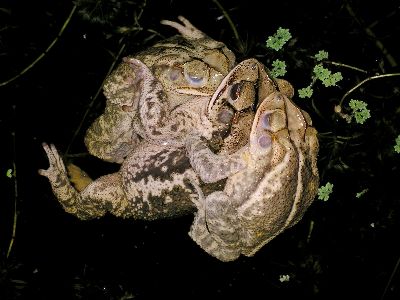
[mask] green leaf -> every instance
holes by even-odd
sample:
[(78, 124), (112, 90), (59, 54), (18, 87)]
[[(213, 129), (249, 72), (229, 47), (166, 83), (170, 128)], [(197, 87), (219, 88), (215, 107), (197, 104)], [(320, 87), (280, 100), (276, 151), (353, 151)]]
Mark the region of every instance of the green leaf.
[(12, 178), (13, 176), (13, 170), (12, 169), (8, 169), (6, 172), (6, 176), (9, 178)]
[(400, 135), (395, 139), (395, 143), (397, 144), (394, 145), (394, 149), (396, 153), (400, 153)]
[(289, 30), (290, 29), (286, 29), (279, 27), (277, 31), (274, 35), (268, 37), (266, 44), (267, 47), (272, 49), (276, 51), (280, 50), (291, 38), (292, 36)]
[(355, 118), (357, 123), (362, 124), (369, 118), (370, 118), (370, 112), (368, 108), (367, 107), (367, 103), (366, 103), (363, 101), (352, 99), (351, 99), (349, 103), (349, 105), (352, 110), (352, 116)]
[(283, 61), (276, 59), (278, 60), (273, 61), (272, 65), (273, 67), (271, 71), (272, 76), (275, 77), (280, 77), (285, 75), (286, 73), (286, 63)]
[(316, 56), (314, 56), (317, 61), (321, 61), (328, 58), (328, 52), (324, 51), (325, 50), (321, 50), (316, 54), (314, 55)]
[(318, 190), (318, 199), (321, 200), (326, 201), (330, 198), (329, 197), (333, 190), (333, 186), (335, 186), (329, 182), (327, 182), (325, 186), (321, 186)]
[(323, 85), (327, 87), (336, 85), (339, 81), (343, 79), (341, 72), (337, 72), (333, 74), (332, 73), (329, 69), (325, 68), (322, 64), (318, 64), (314, 67), (313, 71), (317, 79), (319, 79), (323, 84)]
[(322, 64), (318, 64), (314, 67), (313, 71), (317, 79), (321, 80), (322, 81), (327, 79), (331, 75), (331, 71), (330, 71), (326, 68), (324, 68)]
[(343, 78), (340, 72), (336, 72), (336, 73), (330, 75), (327, 79), (323, 80), (323, 82), (324, 86), (328, 87), (331, 86), (335, 86), (337, 82), (343, 79)]
[(313, 88), (312, 90), (311, 86), (307, 86), (309, 87), (303, 88), (298, 90), (299, 97), (302, 98), (311, 98), (311, 97), (313, 93)]

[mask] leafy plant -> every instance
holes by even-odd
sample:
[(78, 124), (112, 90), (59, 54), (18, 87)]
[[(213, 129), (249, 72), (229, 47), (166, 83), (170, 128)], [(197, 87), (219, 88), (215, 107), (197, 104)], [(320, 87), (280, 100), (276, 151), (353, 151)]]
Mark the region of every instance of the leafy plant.
[(334, 86), (341, 80), (343, 79), (342, 75), (340, 72), (332, 73), (329, 69), (325, 68), (322, 64), (318, 64), (314, 67), (313, 71), (315, 75), (316, 78), (322, 82), (325, 87)]
[(299, 92), (299, 97), (302, 98), (311, 98), (312, 94), (313, 94), (313, 90), (311, 86), (308, 86), (308, 87), (300, 89), (299, 88), (298, 94)]
[(283, 61), (276, 59), (278, 60), (273, 61), (272, 65), (273, 67), (271, 70), (271, 72), (272, 76), (276, 77), (280, 77), (285, 75), (286, 73), (286, 63)]
[(328, 59), (329, 54), (327, 54), (329, 53), (323, 50), (321, 50), (316, 54), (315, 53), (314, 58), (318, 61), (320, 61)]
[(362, 124), (369, 118), (370, 118), (370, 112), (367, 107), (367, 103), (364, 102), (359, 100), (351, 99), (349, 103), (349, 105), (352, 110), (352, 115), (356, 120), (357, 123)]
[(281, 50), (284, 45), (290, 40), (292, 36), (289, 30), (281, 27), (279, 27), (275, 34), (271, 36), (269, 36), (266, 42), (266, 46), (276, 51), (277, 51)]
[(332, 194), (333, 188), (333, 184), (329, 182), (328, 182), (323, 186), (321, 186), (318, 190), (318, 199), (320, 200), (327, 201), (329, 199), (331, 192)]
[(400, 153), (400, 136), (399, 134), (395, 140), (395, 144), (396, 143), (394, 146), (394, 150), (396, 153)]

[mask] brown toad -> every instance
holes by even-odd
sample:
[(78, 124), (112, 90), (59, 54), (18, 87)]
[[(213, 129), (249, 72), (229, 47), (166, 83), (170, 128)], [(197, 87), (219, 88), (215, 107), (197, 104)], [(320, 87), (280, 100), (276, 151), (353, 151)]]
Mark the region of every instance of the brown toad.
[(121, 163), (131, 150), (135, 148), (141, 138), (160, 144), (183, 144), (181, 140), (182, 130), (188, 131), (188, 124), (196, 124), (199, 115), (199, 111), (209, 100), (221, 81), (235, 65), (235, 55), (221, 42), (215, 41), (196, 28), (186, 18), (178, 17), (183, 24), (165, 20), (161, 23), (177, 29), (180, 34), (158, 43), (132, 57), (126, 57), (105, 81), (104, 86), (104, 94), (107, 99), (105, 111), (88, 129), (85, 138), (85, 144), (91, 154), (107, 161)]
[[(54, 193), (66, 211), (75, 215), (82, 219), (88, 219), (102, 216), (107, 212), (123, 217), (131, 217), (139, 219), (154, 219), (179, 215), (195, 209), (193, 202), (197, 202), (197, 191), (192, 187), (200, 184), (197, 174), (193, 170), (187, 157), (183, 139), (181, 145), (168, 143), (164, 144), (153, 143), (151, 139), (142, 139), (123, 161), (120, 170), (116, 173), (100, 177), (94, 181), (86, 180), (83, 186), (74, 188), (69, 179), (66, 169), (62, 160), (54, 146), (43, 145), (49, 160), (50, 166), (47, 170), (40, 170), (39, 173), (49, 179)], [(224, 131), (221, 140), (221, 144), (217, 151), (228, 153), (233, 152), (244, 145), (240, 139), (248, 135), (251, 126), (253, 97), (259, 81), (258, 70), (261, 65), (256, 60), (252, 59), (238, 64), (223, 80), (213, 96), (202, 104), (197, 111), (184, 110), (193, 114), (192, 121), (197, 120), (196, 124), (188, 127), (187, 135), (191, 135), (193, 128), (200, 130), (201, 136), (205, 136), (204, 132), (210, 126), (219, 132)], [(235, 172), (243, 165), (237, 164), (232, 166), (231, 172)], [(174, 110), (171, 115), (181, 111), (182, 104)], [(73, 172), (80, 172), (75, 168)], [(216, 117), (212, 121), (208, 119)]]
[[(299, 109), (283, 94), (277, 91), (276, 86), (284, 90), (287, 96), (292, 96), (293, 90), (287, 82), (281, 81), (276, 85), (267, 75), (262, 64), (252, 58), (237, 65), (222, 82), (202, 113), (225, 129), (227, 121), (231, 126), (227, 134), (222, 136), (222, 142), (217, 154), (212, 153), (201, 138), (202, 134), (188, 134), (185, 139), (190, 162), (185, 147), (155, 144), (143, 139), (124, 161), (119, 172), (103, 176), (91, 182), (81, 191), (76, 190), (70, 183), (62, 160), (54, 146), (43, 145), (50, 162), (50, 169), (38, 171), (49, 179), (54, 193), (66, 211), (84, 219), (99, 217), (109, 212), (117, 216), (148, 220), (182, 215), (199, 209), (189, 235), (207, 252), (223, 261), (236, 259), (240, 254), (251, 255), (276, 235), (299, 220), (315, 194), (318, 178), (315, 162), (318, 146), (314, 130), (307, 114)], [(255, 98), (265, 98), (255, 114), (251, 110)], [(212, 193), (204, 198), (203, 192)], [(226, 235), (226, 228), (233, 233)]]
[[(274, 92), (264, 99), (257, 110), (248, 140), (248, 144), (231, 155), (214, 154), (200, 136), (192, 135), (187, 139), (188, 154), (192, 166), (203, 182), (213, 182), (227, 177), (224, 189), (212, 193), (206, 197), (202, 195), (202, 190), (198, 187), (199, 200), (196, 204), (198, 210), (189, 234), (195, 242), (208, 253), (223, 261), (236, 260), (240, 255), (251, 256), (277, 235), (300, 220), (316, 195), (319, 177), (316, 163), (318, 150), (317, 132), (312, 126), (310, 116), (300, 109), (285, 95), (279, 92)], [(241, 163), (245, 166), (234, 174), (228, 166)]]

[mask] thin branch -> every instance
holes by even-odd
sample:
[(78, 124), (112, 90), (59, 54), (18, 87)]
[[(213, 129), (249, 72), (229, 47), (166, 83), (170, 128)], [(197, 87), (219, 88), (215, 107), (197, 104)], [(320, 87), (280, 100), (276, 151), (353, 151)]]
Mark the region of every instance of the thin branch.
[[(18, 217), (17, 208), (17, 202), (18, 196), (16, 172), (16, 165), (14, 160), (13, 165), (13, 169), (14, 189), (14, 209), (13, 222), (12, 233), (7, 252), (6, 257), (7, 258), (9, 257), (16, 237), (17, 217)], [(15, 143), (15, 132), (13, 135), (13, 143)]]
[(56, 37), (50, 44), (46, 49), (46, 50), (39, 55), (34, 61), (15, 76), (5, 81), (0, 83), (0, 87), (8, 84), (12, 82), (20, 77), (36, 65), (39, 61), (45, 57), (45, 56), (51, 49), (54, 46), (61, 36), (69, 23), (72, 17), (76, 10), (77, 6), (75, 5), (74, 5), (69, 15), (63, 25), (61, 29)]
[(394, 276), (398, 269), (400, 264), (400, 255), (391, 274), (383, 292), (381, 296), (380, 300), (383, 300), (387, 292), (394, 277)]
[[(12, 131), (12, 136), (13, 158), (13, 170), (12, 174), (14, 182), (14, 209), (13, 222), (12, 233), (7, 252), (6, 257), (7, 259), (10, 255), (16, 238), (17, 216), (18, 217), (17, 209), (18, 193), (17, 174), (16, 167), (16, 135), (15, 131), (13, 133)], [(15, 113), (16, 108), (14, 104), (13, 108), (14, 116), (14, 120), (15, 118)]]
[(380, 50), (385, 57), (386, 59), (389, 63), (391, 67), (395, 67), (397, 66), (397, 62), (394, 57), (390, 54), (386, 47), (383, 44), (378, 38), (372, 30), (371, 27), (366, 27), (361, 20), (357, 17), (349, 3), (348, 2), (345, 6), (350, 16), (354, 18), (363, 28), (366, 34), (374, 40), (375, 42), (376, 47)]
[(241, 39), (239, 35), (235, 25), (234, 24), (232, 20), (227, 12), (219, 2), (218, 0), (212, 0), (221, 11), (228, 22), (232, 30), (236, 40), (237, 40), (240, 45), (241, 43)]
[(323, 62), (329, 64), (342, 67), (350, 69), (363, 73), (367, 74), (368, 72), (366, 70), (349, 65), (342, 63), (331, 61), (325, 61)]
[(400, 76), (400, 73), (392, 73), (388, 74), (385, 74), (373, 76), (367, 78), (360, 82), (352, 88), (345, 93), (341, 99), (339, 103), (340, 108), (341, 107), (344, 100), (353, 92), (361, 86), (367, 82), (372, 80), (384, 78), (398, 76)]

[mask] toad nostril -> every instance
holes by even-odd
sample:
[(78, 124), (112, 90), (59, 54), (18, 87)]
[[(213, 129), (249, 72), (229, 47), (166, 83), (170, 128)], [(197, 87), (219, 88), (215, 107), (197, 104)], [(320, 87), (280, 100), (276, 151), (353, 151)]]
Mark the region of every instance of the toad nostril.
[(259, 146), (265, 149), (266, 148), (270, 147), (271, 143), (271, 137), (267, 135), (263, 135), (258, 138), (258, 142)]

